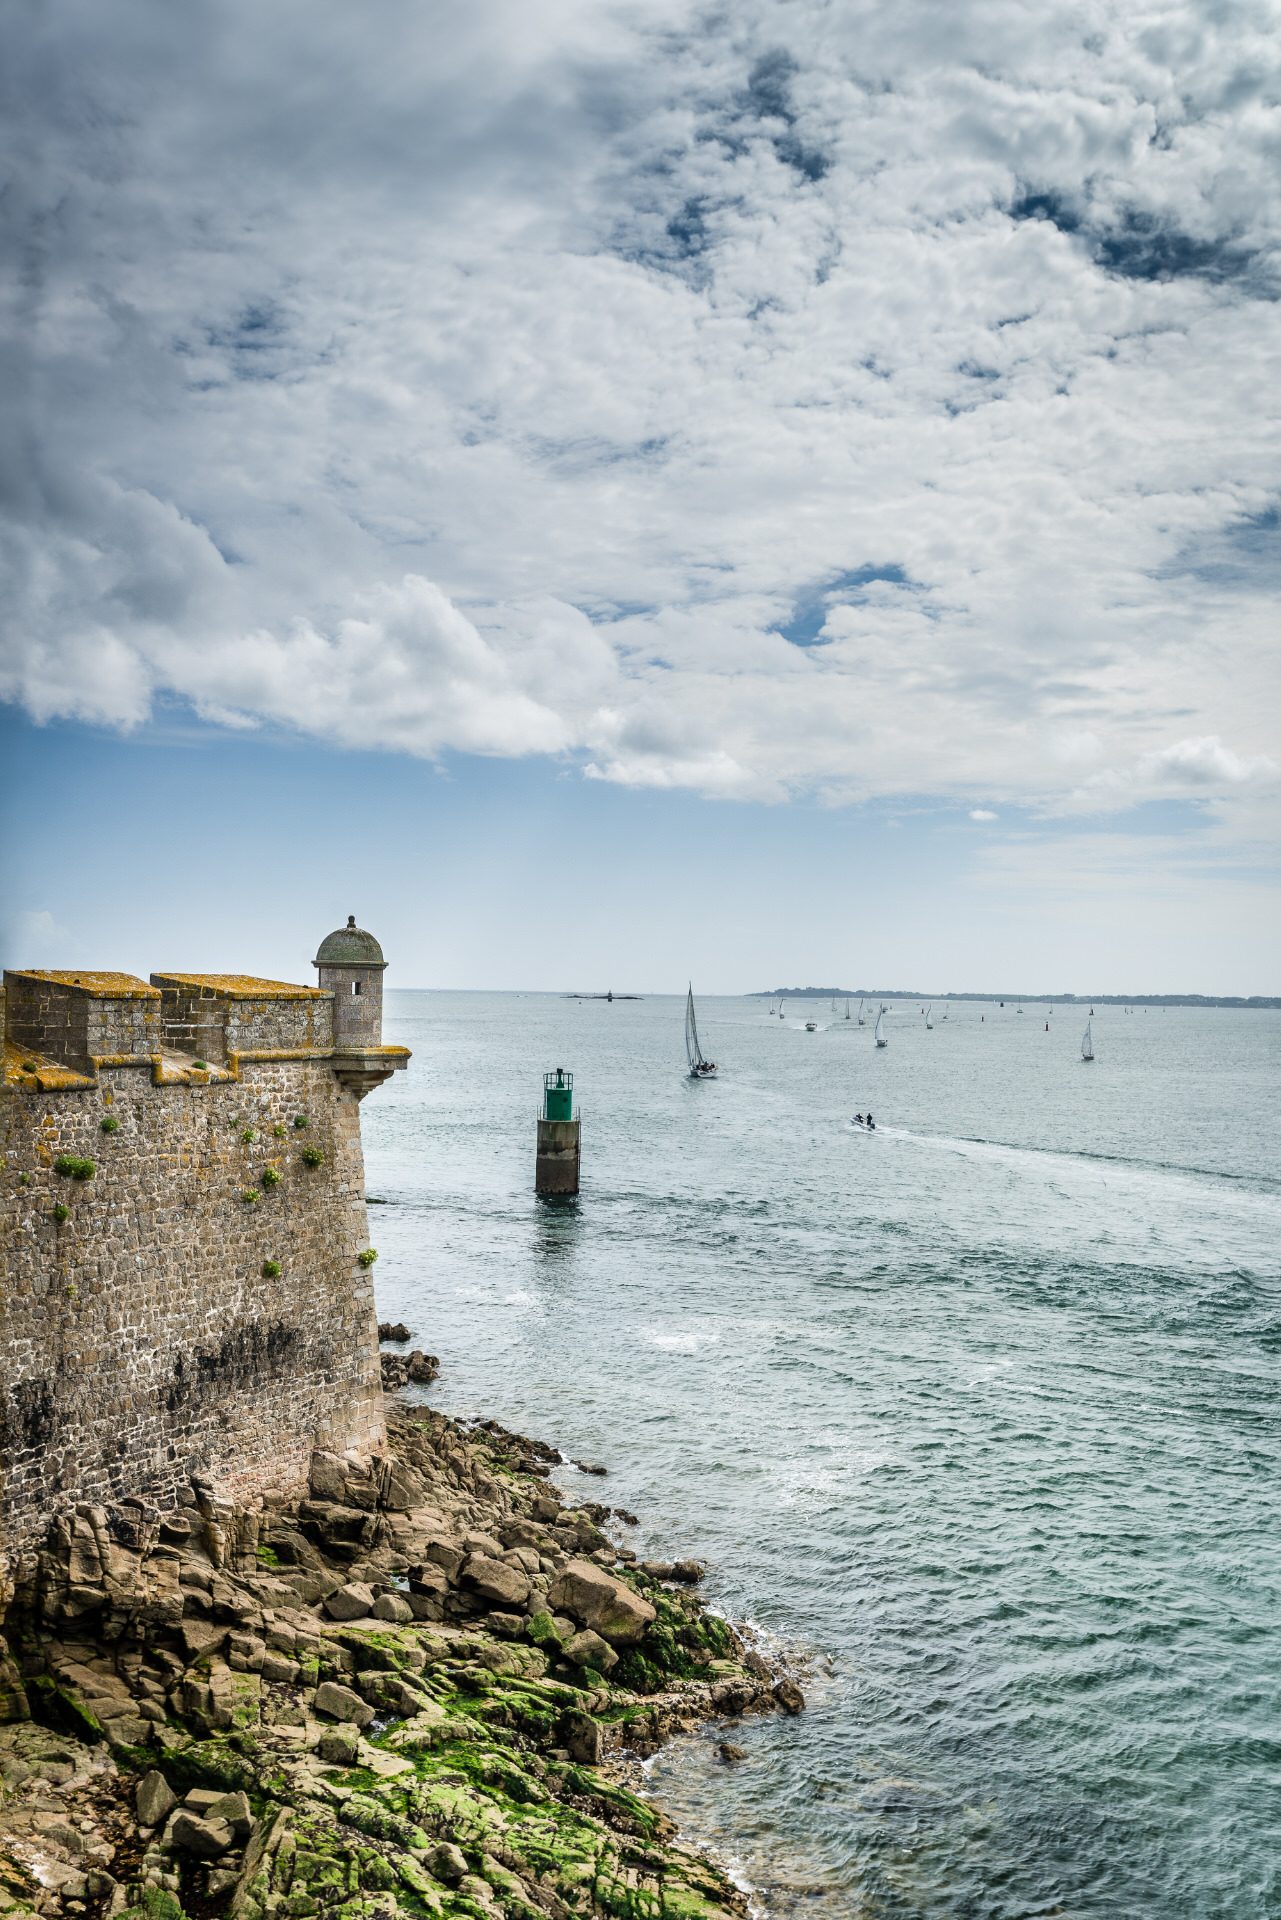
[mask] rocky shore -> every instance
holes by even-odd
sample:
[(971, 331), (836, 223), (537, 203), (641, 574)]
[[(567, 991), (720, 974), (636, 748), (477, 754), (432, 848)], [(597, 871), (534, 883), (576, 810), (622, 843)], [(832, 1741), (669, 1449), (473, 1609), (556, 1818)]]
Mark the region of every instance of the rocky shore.
[(679, 1845), (668, 1819), (629, 1789), (621, 1762), (702, 1721), (803, 1707), (802, 1695), (697, 1599), (698, 1566), (639, 1563), (603, 1529), (631, 1519), (593, 1503), (570, 1507), (548, 1478), (558, 1453), (488, 1422), (466, 1427), (427, 1408), (389, 1404), (389, 1450), (370, 1460), (315, 1454), (308, 1497), (291, 1505), (234, 1508), (197, 1483), (186, 1504), (164, 1514), (142, 1502), (76, 1509), (21, 1579), (3, 1624), (12, 1658), (0, 1666), (0, 1914), (189, 1920), (430, 1915), (546, 1920), (592, 1915), (689, 1920), (747, 1913), (745, 1902), (716, 1866)]

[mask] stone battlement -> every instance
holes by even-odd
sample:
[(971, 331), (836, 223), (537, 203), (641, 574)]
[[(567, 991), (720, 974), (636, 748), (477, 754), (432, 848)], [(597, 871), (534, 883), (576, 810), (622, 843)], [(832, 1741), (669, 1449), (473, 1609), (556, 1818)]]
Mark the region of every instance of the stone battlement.
[(0, 998), (0, 1250), (5, 1278), (0, 1310), (0, 1616), (7, 1582), (57, 1513), (78, 1503), (171, 1498), (197, 1476), (239, 1495), (290, 1494), (303, 1486), (313, 1445), (367, 1450), (382, 1443), (383, 1418), (358, 1102), (410, 1059), (407, 1049), (381, 1045), (382, 955), (372, 937), (350, 927), (337, 934), (342, 968), (320, 965), (319, 987), (237, 975), (8, 970)]
[(148, 982), (126, 973), (88, 971), (6, 970), (1, 1004), (4, 1041), (0, 1075), (5, 1084), (46, 1092), (94, 1089), (104, 1067), (148, 1068), (155, 1084), (207, 1085), (240, 1078), (244, 1063), (272, 1059), (327, 1059), (361, 1077), (361, 1092), (408, 1062), (408, 1050), (344, 1037), (336, 1045), (335, 990), (240, 975), (154, 973)]

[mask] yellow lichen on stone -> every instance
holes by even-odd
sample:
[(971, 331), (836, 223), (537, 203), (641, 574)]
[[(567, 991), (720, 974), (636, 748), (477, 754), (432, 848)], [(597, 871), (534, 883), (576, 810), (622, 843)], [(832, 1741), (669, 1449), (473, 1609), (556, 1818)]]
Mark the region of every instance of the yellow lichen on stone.
[(325, 990), (293, 983), (232, 974), (155, 973), (151, 977), (157, 988), (172, 985), (198, 990), (213, 997), (236, 999), (270, 999), (291, 998), (324, 999), (331, 997)]
[[(94, 1080), (11, 1041), (6, 1040), (3, 1051), (2, 1079), (4, 1084), (20, 1091), (62, 1090), (89, 1087), (95, 1084)], [(28, 1064), (35, 1071), (27, 1071)]]
[(115, 971), (10, 969), (15, 978), (44, 981), (65, 988), (77, 990), (90, 997), (111, 999), (128, 998), (156, 999), (160, 997), (157, 988), (130, 974)]

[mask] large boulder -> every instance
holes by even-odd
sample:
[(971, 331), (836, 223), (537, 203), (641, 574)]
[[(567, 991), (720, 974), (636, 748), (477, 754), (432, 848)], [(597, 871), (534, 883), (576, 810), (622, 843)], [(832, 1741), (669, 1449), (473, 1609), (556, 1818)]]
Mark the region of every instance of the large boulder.
[(184, 1807), (176, 1812), (168, 1832), (168, 1841), (173, 1848), (206, 1860), (215, 1859), (230, 1849), (235, 1837), (230, 1822), (206, 1818)]
[(546, 1597), (553, 1611), (565, 1613), (615, 1646), (633, 1644), (639, 1641), (656, 1615), (654, 1607), (626, 1584), (592, 1563), (572, 1559), (553, 1582)]
[(140, 1779), (135, 1790), (135, 1803), (139, 1824), (144, 1827), (156, 1827), (162, 1825), (178, 1803), (177, 1797), (160, 1771), (153, 1768)]
[(374, 1595), (371, 1588), (362, 1582), (354, 1582), (340, 1588), (328, 1596), (324, 1603), (325, 1611), (335, 1620), (348, 1621), (367, 1617), (371, 1613), (374, 1602)]
[(317, 1689), (314, 1700), (315, 1712), (341, 1722), (353, 1723), (360, 1727), (368, 1725), (375, 1717), (374, 1710), (352, 1690), (332, 1681), (324, 1681)]
[(473, 1553), (462, 1566), (462, 1580), (482, 1598), (499, 1607), (522, 1608), (527, 1601), (531, 1590), (529, 1578), (518, 1567), (480, 1553)]
[(602, 1636), (590, 1629), (583, 1629), (572, 1637), (561, 1650), (563, 1658), (578, 1667), (594, 1669), (606, 1676), (618, 1662), (619, 1655)]

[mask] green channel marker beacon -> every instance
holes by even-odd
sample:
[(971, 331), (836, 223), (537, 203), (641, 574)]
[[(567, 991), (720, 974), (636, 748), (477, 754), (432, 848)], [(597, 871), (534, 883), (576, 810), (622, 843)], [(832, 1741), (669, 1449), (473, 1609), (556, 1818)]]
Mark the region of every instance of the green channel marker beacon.
[(552, 1197), (577, 1195), (579, 1187), (580, 1153), (580, 1120), (573, 1112), (573, 1075), (561, 1066), (544, 1075), (543, 1107), (538, 1122), (535, 1188), (537, 1194)]

